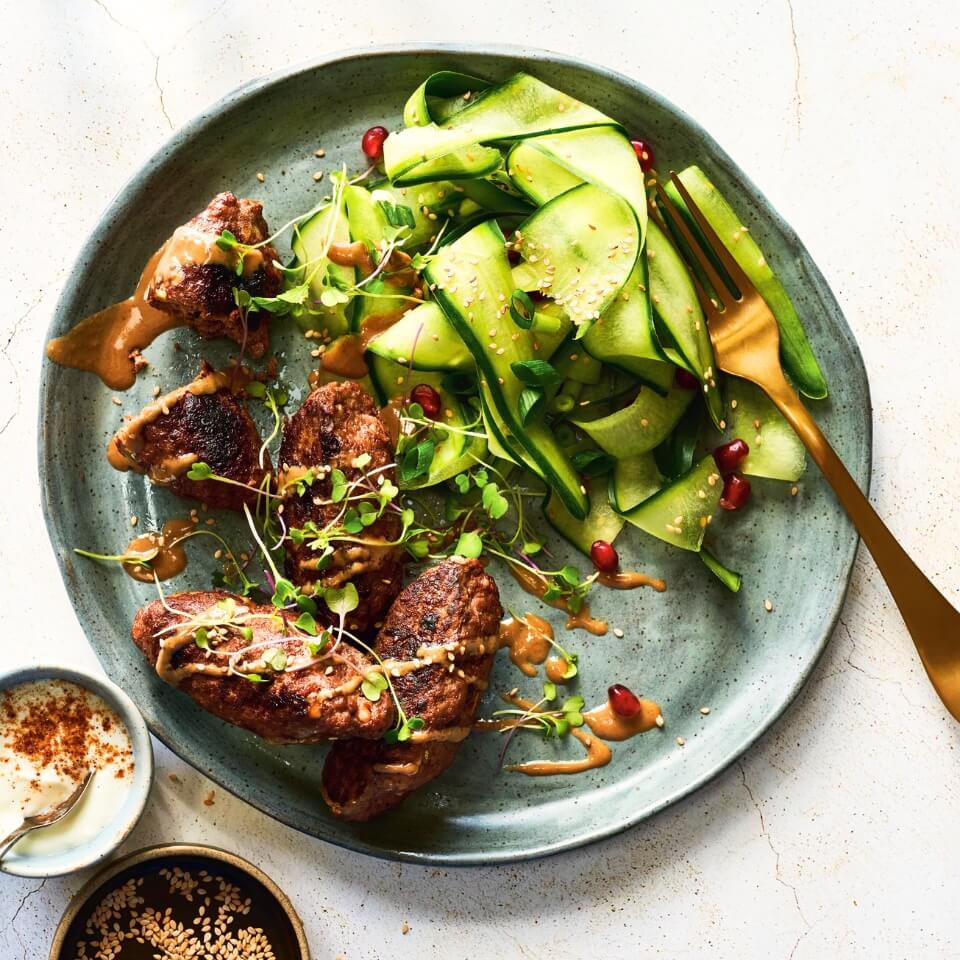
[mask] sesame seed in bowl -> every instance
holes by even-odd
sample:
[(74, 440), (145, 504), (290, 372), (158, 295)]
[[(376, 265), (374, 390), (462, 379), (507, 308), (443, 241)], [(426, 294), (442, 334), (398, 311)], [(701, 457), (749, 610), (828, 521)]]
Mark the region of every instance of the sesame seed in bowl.
[(309, 960), (309, 950), (302, 925), (289, 899), (269, 877), (248, 861), (216, 847), (176, 844), (145, 848), (108, 865), (78, 892), (58, 926), (48, 960), (151, 960), (158, 955), (166, 960)]

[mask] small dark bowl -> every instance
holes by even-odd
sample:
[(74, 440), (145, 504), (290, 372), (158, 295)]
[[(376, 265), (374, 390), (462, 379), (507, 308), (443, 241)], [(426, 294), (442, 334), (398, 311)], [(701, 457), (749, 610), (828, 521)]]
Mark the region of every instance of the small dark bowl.
[[(267, 875), (245, 859), (221, 849), (205, 845), (168, 844), (141, 849), (109, 864), (92, 878), (74, 897), (58, 926), (50, 949), (49, 960), (75, 960), (77, 941), (90, 941), (85, 929), (86, 922), (102, 897), (132, 878), (144, 878), (145, 885), (163, 869), (177, 868), (194, 873), (204, 870), (235, 884), (254, 902), (247, 922), (263, 929), (269, 935), (277, 960), (310, 960), (309, 948), (301, 922), (289, 898)], [(144, 957), (151, 956), (154, 948), (144, 946)]]

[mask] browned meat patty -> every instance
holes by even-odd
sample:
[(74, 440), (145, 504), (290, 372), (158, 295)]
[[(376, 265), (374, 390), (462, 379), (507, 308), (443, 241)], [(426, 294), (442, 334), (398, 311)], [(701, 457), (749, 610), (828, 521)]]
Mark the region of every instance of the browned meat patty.
[[(289, 669), (310, 659), (302, 634), (292, 638), (288, 629), (278, 630), (273, 616), (278, 612), (270, 605), (256, 605), (247, 599), (220, 592), (188, 592), (167, 597), (168, 605), (186, 616), (168, 611), (158, 599), (138, 611), (132, 627), (133, 640), (162, 677), (191, 697), (197, 704), (218, 717), (274, 742), (315, 743), (338, 737), (379, 738), (395, 723), (395, 709), (391, 698), (382, 695), (377, 703), (367, 700), (359, 689), (362, 676), (374, 663), (369, 657), (342, 642), (335, 650), (304, 669)], [(212, 627), (207, 628), (209, 649), (200, 649), (194, 637), (199, 624), (225, 618), (214, 605), (233, 601), (236, 619), (254, 631), (249, 641), (240, 634), (238, 626), (225, 628), (222, 639)], [(225, 654), (250, 647), (258, 648), (242, 654), (234, 666), (242, 672), (253, 672), (267, 679), (258, 683), (240, 676), (218, 674), (230, 660)], [(276, 672), (259, 659), (273, 650), (283, 651), (288, 661), (286, 671)], [(283, 612), (282, 617), (289, 625), (296, 617)]]
[[(375, 487), (379, 476), (395, 483), (395, 470), (392, 465), (395, 451), (371, 396), (355, 382), (328, 383), (310, 393), (298, 411), (285, 422), (279, 456), (278, 486), (286, 492), (283, 516), (287, 528), (302, 528), (310, 520), (322, 529), (339, 518), (345, 504), (328, 502), (331, 493), (330, 470), (339, 468), (350, 483), (366, 474)], [(360, 544), (339, 546), (322, 572), (316, 569), (318, 554), (312, 548), (287, 541), (286, 572), (292, 582), (304, 588), (312, 583), (337, 588), (351, 580), (359, 592), (360, 606), (348, 616), (348, 628), (361, 634), (376, 625), (401, 588), (403, 550), (397, 547)], [(397, 540), (401, 527), (397, 513), (389, 510), (362, 533), (363, 540), (379, 542)], [(325, 473), (300, 494), (289, 484), (308, 470)], [(352, 465), (364, 453), (370, 460), (361, 469)]]
[(269, 342), (269, 313), (262, 311), (249, 313), (244, 330), (244, 319), (234, 300), (234, 288), (242, 288), (252, 296), (274, 297), (281, 289), (282, 275), (273, 262), (279, 258), (275, 248), (268, 244), (245, 254), (243, 276), (236, 274), (236, 251), (222, 250), (213, 241), (225, 230), (233, 234), (241, 244), (255, 245), (267, 239), (269, 231), (262, 214), (262, 203), (248, 199), (240, 199), (228, 192), (215, 196), (205, 209), (176, 231), (169, 242), (146, 294), (147, 303), (158, 309), (176, 315), (205, 338), (226, 337), (244, 345), (246, 353), (255, 359), (264, 356)]
[(337, 818), (364, 821), (396, 807), (409, 794), (442, 773), (453, 761), (460, 742), (469, 734), (489, 675), (498, 642), (497, 635), (502, 612), (496, 584), (477, 560), (448, 559), (414, 579), (397, 598), (377, 639), (376, 650), (381, 658), (408, 661), (416, 657), (436, 662), (393, 679), (396, 694), (407, 717), (420, 717), (425, 725), (406, 742), (390, 745), (383, 742), (339, 741), (333, 745), (325, 763), (322, 779), (322, 795)]
[(179, 496), (199, 499), (213, 507), (240, 510), (244, 502), (252, 506), (256, 502), (257, 492), (214, 480), (189, 480), (187, 473), (194, 462), (206, 462), (217, 475), (257, 488), (271, 466), (268, 454), (264, 454), (264, 467), (259, 464), (260, 436), (243, 400), (243, 389), (248, 377), (241, 371), (215, 372), (204, 362), (196, 379), (153, 402), (115, 434), (108, 446), (107, 459), (116, 468), (144, 473), (155, 483), (166, 486)]

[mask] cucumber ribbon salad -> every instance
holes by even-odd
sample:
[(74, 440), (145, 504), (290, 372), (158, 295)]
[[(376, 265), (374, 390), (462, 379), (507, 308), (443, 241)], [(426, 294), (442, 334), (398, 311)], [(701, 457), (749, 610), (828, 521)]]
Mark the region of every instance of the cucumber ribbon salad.
[[(649, 147), (629, 137), (618, 121), (523, 72), (497, 83), (449, 71), (429, 76), (405, 103), (402, 131), (363, 139), (374, 165), (367, 176), (348, 181), (345, 172), (334, 174), (327, 202), (295, 225), (285, 292), (271, 301), (246, 304), (291, 316), (318, 345), (322, 378), (344, 373), (336, 359), (353, 352), (352, 370), (396, 416), (400, 486), (408, 491), (442, 485), (449, 520), (463, 515), (473, 501), (497, 521), (507, 503), (491, 477), (509, 478), (508, 487), (543, 492), (543, 512), (549, 524), (609, 574), (618, 558), (610, 546), (627, 525), (694, 554), (731, 590), (739, 589), (740, 577), (708, 552), (703, 542), (718, 508), (737, 509), (748, 499), (750, 475), (794, 483), (806, 467), (803, 446), (770, 402), (753, 384), (717, 372), (707, 326), (677, 240), (648, 216), (648, 198), (656, 176)], [(804, 396), (823, 399), (828, 389), (796, 312), (784, 288), (732, 207), (698, 166), (689, 166), (679, 177), (767, 302), (780, 325), (783, 367)], [(538, 539), (521, 518), (521, 535), (504, 538), (495, 554), (537, 572)], [(475, 554), (486, 546), (479, 537), (461, 537), (462, 548)], [(569, 567), (544, 579), (573, 583)], [(332, 253), (347, 248), (362, 252), (353, 260)]]

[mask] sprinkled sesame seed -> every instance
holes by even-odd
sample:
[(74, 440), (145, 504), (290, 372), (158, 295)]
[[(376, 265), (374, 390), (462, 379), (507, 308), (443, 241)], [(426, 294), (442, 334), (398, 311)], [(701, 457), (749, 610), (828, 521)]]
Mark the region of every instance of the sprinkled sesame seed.
[(118, 406), (122, 406), (122, 401), (119, 397), (115, 396), (114, 395), (111, 399), (112, 403)]
[(131, 527), (136, 527), (139, 521), (137, 515), (132, 515), (130, 518), (130, 523)]
[(791, 496), (795, 496), (794, 497), (798, 495), (799, 490), (798, 486), (795, 485), (791, 487), (790, 492)]
[(256, 177), (257, 180), (261, 183), (265, 182), (265, 175), (261, 172), (257, 172)]
[(769, 599), (764, 600), (764, 607), (767, 612), (772, 612), (774, 608), (772, 601)]
[(686, 741), (683, 737), (679, 736), (676, 738), (676, 742), (678, 746), (684, 746)]
[(326, 156), (326, 152), (323, 148), (319, 148), (314, 152), (314, 156), (318, 158), (322, 158)]
[(705, 706), (700, 708), (701, 715), (705, 716), (709, 715), (711, 711), (710, 707)]
[(324, 171), (318, 171), (313, 174), (313, 181), (318, 182), (322, 180), (324, 176)]
[(624, 637), (624, 631), (619, 627), (613, 629), (614, 636), (619, 639)]

